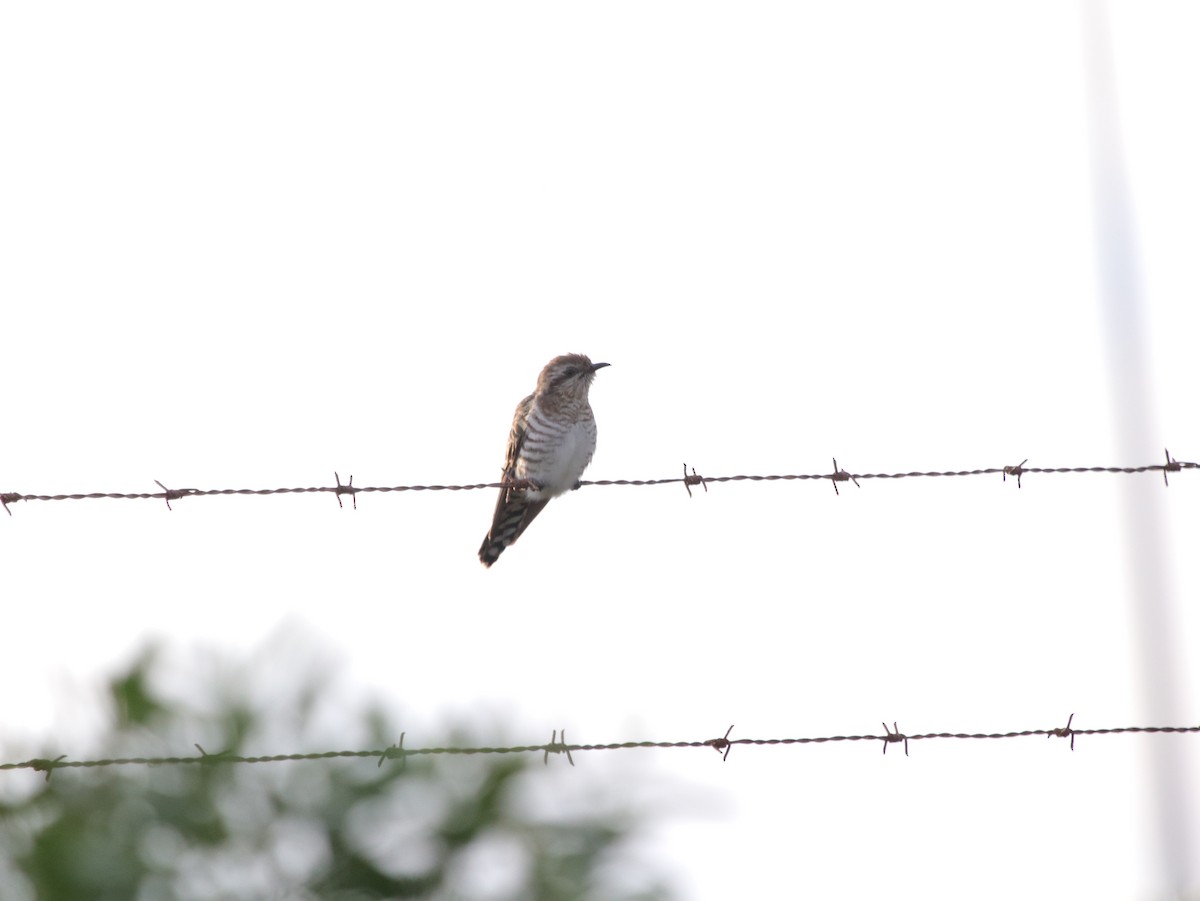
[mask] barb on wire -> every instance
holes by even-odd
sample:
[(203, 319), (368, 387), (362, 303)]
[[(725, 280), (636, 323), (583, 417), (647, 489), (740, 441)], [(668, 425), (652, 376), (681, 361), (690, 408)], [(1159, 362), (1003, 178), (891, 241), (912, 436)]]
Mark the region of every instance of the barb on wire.
[(892, 743), (903, 742), (906, 757), (909, 756), (908, 737), (902, 734), (898, 729), (898, 725), (894, 721), (892, 729), (887, 728), (886, 722), (882, 723), (886, 735), (882, 737), (883, 745), (883, 754), (886, 755), (888, 745)]
[(553, 730), (551, 741), (540, 744), (501, 747), (485, 746), (404, 748), (405, 732), (397, 743), (385, 749), (342, 750), (251, 756), (230, 753), (209, 754), (199, 745), (195, 745), (199, 755), (179, 756), (108, 758), (89, 760), (68, 760), (65, 754), (53, 759), (38, 758), (12, 763), (0, 763), (0, 771), (27, 770), (45, 773), (48, 780), (54, 770), (72, 768), (87, 769), (136, 765), (148, 766), (260, 764), (350, 758), (376, 759), (378, 767), (386, 760), (399, 759), (403, 766), (409, 757), (424, 755), (447, 755), (454, 756), (541, 753), (545, 764), (551, 754), (565, 754), (570, 764), (574, 766), (573, 752), (651, 749), (713, 748), (727, 761), (732, 745), (773, 746), (882, 741), (884, 755), (889, 744), (904, 743), (906, 756), (909, 742), (924, 740), (994, 740), (1038, 736), (1070, 738), (1072, 751), (1076, 735), (1157, 734), (1200, 734), (1200, 726), (1130, 726), (1088, 729), (1075, 729), (1072, 713), (1065, 727), (984, 733), (954, 733), (946, 732), (911, 734), (902, 733), (895, 722), (890, 728), (883, 722), (885, 735), (865, 734), (780, 738), (730, 738), (733, 726), (729, 727), (722, 737), (702, 740), (663, 741), (649, 740), (586, 744), (568, 742), (564, 730)]
[(729, 738), (734, 725), (730, 724), (723, 737), (708, 740), (704, 743), (713, 748), (719, 753), (723, 752), (722, 757), (723, 761), (727, 760), (733, 743)]
[(1006, 481), (1008, 476), (1015, 476), (1019, 489), (1021, 486), (1021, 477), (1025, 471), (1023, 468), (1028, 461), (1028, 457), (1020, 463), (1014, 466), (1005, 466), (1003, 470), (1003, 480)]
[(690, 499), (692, 495), (690, 486), (698, 484), (704, 488), (706, 494), (708, 490), (706, 481), (703, 477), (697, 475), (694, 467), (692, 467), (690, 476), (688, 473), (688, 467), (686, 463), (683, 464), (683, 483)]
[(1167, 475), (1168, 472), (1179, 472), (1184, 464), (1181, 464), (1172, 458), (1168, 449), (1164, 449), (1166, 462), (1162, 467), (1163, 473), (1164, 485), (1169, 486)]
[(566, 744), (565, 728), (562, 732), (562, 738), (561, 743), (558, 739), (559, 731), (554, 729), (551, 740), (547, 745), (543, 746), (543, 763), (548, 765), (548, 758), (551, 753), (565, 753), (572, 768), (575, 764), (571, 752), (571, 747)]
[(858, 487), (862, 488), (855, 476), (839, 468), (836, 458), (833, 458), (833, 474), (826, 477), (831, 479), (836, 494), (840, 494), (837, 485), (838, 481), (852, 481)]
[(377, 767), (382, 767), (384, 760), (399, 758), (403, 767), (406, 763), (406, 752), (403, 746), (406, 732), (402, 732), (399, 741), (382, 752), (377, 763)]
[(28, 768), (38, 772), (45, 772), (45, 781), (49, 782), (54, 770), (59, 767), (67, 755), (63, 754), (52, 760), (48, 759), (35, 759), (28, 761)]
[(1074, 751), (1075, 733), (1071, 726), (1074, 716), (1073, 712), (1069, 717), (1066, 726), (1050, 730), (1047, 738), (1053, 737), (1070, 738), (1070, 750)]
[(223, 762), (231, 757), (232, 752), (227, 750), (211, 754), (204, 749), (199, 743), (194, 743), (194, 747), (199, 751), (200, 755), (198, 762), (207, 765)]
[(350, 475), (347, 485), (342, 485), (339, 474), (335, 471), (335, 479), (336, 485), (334, 489), (335, 495), (338, 502), (339, 508), (343, 507), (341, 496), (343, 494), (349, 494), (352, 499), (353, 509), (357, 510), (357, 504), (356, 497), (359, 490), (353, 487), (353, 475)]
[(162, 482), (155, 479), (155, 483), (159, 485), (163, 490), (163, 494), (152, 496), (164, 498), (169, 512), (171, 509), (170, 500), (176, 500), (196, 493), (196, 489), (182, 489), (176, 490), (168, 489)]
[[(654, 479), (623, 479), (581, 480), (577, 486), (625, 486), (640, 487), (682, 483), (691, 496), (691, 486), (701, 485), (707, 493), (710, 484), (745, 481), (761, 482), (830, 480), (838, 494), (838, 482), (850, 481), (861, 488), (860, 479), (949, 478), (1001, 474), (1004, 481), (1010, 476), (1015, 477), (1020, 488), (1022, 475), (1035, 474), (1056, 475), (1086, 473), (1135, 474), (1153, 471), (1162, 473), (1165, 483), (1169, 485), (1167, 474), (1200, 468), (1200, 463), (1175, 460), (1167, 450), (1166, 462), (1132, 467), (1105, 466), (1029, 467), (1026, 460), (1016, 465), (965, 470), (853, 473), (840, 468), (834, 457), (832, 473), (773, 474), (769, 475), (745, 474), (722, 476), (701, 476), (685, 465), (682, 477)], [(155, 479), (162, 491), (150, 493), (99, 492), (67, 494), (25, 494), (14, 492), (0, 494), (0, 502), (11, 517), (10, 504), (20, 501), (51, 501), (97, 499), (165, 499), (170, 510), (170, 501), (186, 497), (225, 496), (234, 495), (267, 496), (280, 494), (333, 493), (341, 501), (341, 495), (350, 495), (356, 509), (356, 494), (424, 491), (464, 491), (513, 487), (512, 483), (496, 482), (443, 485), (353, 486), (352, 479), (343, 486), (336, 471), (333, 486), (222, 489), (169, 489)]]

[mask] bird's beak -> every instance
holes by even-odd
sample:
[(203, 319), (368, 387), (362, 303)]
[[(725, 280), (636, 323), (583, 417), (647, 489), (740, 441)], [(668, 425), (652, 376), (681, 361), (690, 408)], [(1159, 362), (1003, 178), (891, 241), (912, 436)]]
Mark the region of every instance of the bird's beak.
[(601, 368), (607, 367), (611, 365), (611, 364), (605, 362), (601, 362), (592, 364), (591, 371), (594, 372)]

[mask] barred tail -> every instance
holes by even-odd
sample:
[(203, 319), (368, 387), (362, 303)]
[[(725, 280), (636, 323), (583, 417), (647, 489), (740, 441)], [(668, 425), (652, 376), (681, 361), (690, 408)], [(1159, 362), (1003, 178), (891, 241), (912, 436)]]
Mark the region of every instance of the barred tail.
[(485, 567), (489, 567), (495, 562), (506, 547), (513, 544), (547, 503), (549, 499), (537, 500), (526, 500), (518, 493), (506, 489), (501, 491), (494, 516), (493, 523), (479, 550), (479, 558)]

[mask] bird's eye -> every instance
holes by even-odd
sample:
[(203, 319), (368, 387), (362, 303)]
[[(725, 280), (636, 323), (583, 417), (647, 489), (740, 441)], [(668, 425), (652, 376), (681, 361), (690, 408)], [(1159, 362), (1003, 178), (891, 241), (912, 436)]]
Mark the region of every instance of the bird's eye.
[(568, 367), (563, 370), (563, 378), (569, 378), (578, 375), (578, 370), (574, 367)]

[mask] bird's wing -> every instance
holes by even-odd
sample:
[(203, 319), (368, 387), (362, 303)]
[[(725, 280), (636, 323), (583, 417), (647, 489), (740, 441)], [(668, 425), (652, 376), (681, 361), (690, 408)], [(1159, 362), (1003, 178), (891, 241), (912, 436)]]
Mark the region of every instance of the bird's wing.
[[(526, 424), (533, 407), (534, 395), (532, 394), (523, 399), (518, 405), (515, 412), (512, 428), (507, 444), (504, 468), (504, 478), (506, 482), (515, 479), (516, 466), (526, 437)], [(506, 490), (501, 496), (508, 495)]]
[[(501, 487), (497, 501), (492, 526), (484, 540), (479, 552), (480, 559), (487, 567), (494, 563), (504, 548), (514, 542), (546, 504), (546, 500), (532, 501), (527, 498), (524, 491), (515, 491), (508, 487)], [(533, 394), (521, 401), (516, 410), (507, 446), (503, 477), (505, 483), (515, 481), (517, 465), (526, 436), (526, 424), (533, 405)]]
[[(525, 527), (520, 522), (521, 516), (514, 517), (513, 502), (520, 510), (526, 507), (524, 492), (517, 492), (508, 487), (501, 487), (494, 512), (493, 523), (486, 544), (499, 538), (503, 537), (505, 545), (511, 542)], [(507, 446), (502, 481), (506, 483), (516, 480), (517, 465), (526, 436), (526, 424), (533, 405), (534, 395), (530, 394), (517, 405)]]

